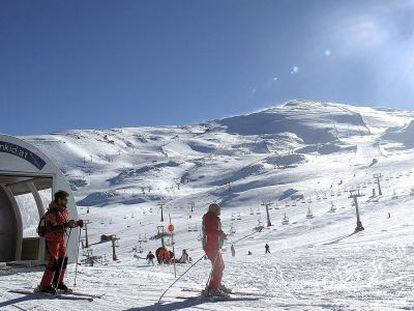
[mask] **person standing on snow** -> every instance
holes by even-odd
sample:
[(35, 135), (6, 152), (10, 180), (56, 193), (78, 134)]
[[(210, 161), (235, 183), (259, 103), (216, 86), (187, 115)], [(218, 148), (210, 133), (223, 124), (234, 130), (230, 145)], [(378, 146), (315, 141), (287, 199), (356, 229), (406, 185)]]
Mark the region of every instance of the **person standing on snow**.
[(265, 249), (265, 254), (269, 253), (270, 255), (270, 247), (266, 242)]
[(177, 261), (180, 263), (185, 263), (189, 262), (189, 256), (185, 248), (184, 250), (183, 248), (182, 253), (182, 254), (179, 260)]
[(49, 260), (39, 286), (38, 290), (42, 292), (55, 293), (57, 289), (66, 292), (71, 290), (63, 283), (68, 259), (66, 256), (66, 247), (67, 241), (66, 236), (66, 229), (68, 228), (83, 227), (83, 220), (70, 220), (67, 208), (69, 194), (67, 192), (60, 190), (54, 194), (54, 201), (50, 203), (49, 208), (44, 217), (44, 236), (46, 244), (46, 249), (48, 253)]
[(220, 206), (216, 203), (212, 203), (209, 207), (208, 212), (203, 217), (202, 225), (203, 237), (202, 241), (203, 243), (203, 248), (208, 258), (212, 264), (212, 271), (206, 294), (210, 296), (215, 296), (228, 297), (229, 290), (225, 288), (222, 284), (223, 271), (225, 267), (224, 261), (220, 249), (225, 238), (226, 240), (226, 234), (222, 231), (220, 218), (219, 218), (221, 210)]
[(154, 265), (154, 260), (155, 256), (153, 255), (151, 251), (150, 250), (148, 254), (147, 254), (146, 258), (148, 262), (148, 264), (152, 264), (154, 267), (155, 263)]
[(232, 243), (231, 248), (232, 257), (235, 257), (236, 252), (235, 251), (234, 245)]

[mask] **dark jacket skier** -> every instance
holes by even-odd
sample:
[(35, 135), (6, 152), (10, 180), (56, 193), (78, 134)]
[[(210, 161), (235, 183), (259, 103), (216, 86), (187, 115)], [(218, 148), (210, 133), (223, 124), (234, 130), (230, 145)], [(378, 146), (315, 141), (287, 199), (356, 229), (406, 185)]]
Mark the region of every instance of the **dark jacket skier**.
[(148, 255), (147, 253), (146, 259), (148, 262), (148, 264), (150, 264), (154, 265), (154, 257), (155, 259), (154, 253), (153, 255), (151, 251), (149, 251)]

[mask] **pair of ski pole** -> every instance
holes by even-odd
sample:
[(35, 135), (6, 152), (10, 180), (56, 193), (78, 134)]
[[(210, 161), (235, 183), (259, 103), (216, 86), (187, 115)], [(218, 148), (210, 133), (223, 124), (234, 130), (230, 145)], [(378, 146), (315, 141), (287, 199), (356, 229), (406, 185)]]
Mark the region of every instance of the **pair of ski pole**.
[[(66, 244), (64, 256), (63, 256), (61, 264), (59, 267), (59, 271), (56, 284), (54, 284), (54, 289), (57, 290), (57, 289), (63, 269), (65, 259), (67, 254), (68, 244), (70, 238), (72, 233), (72, 228), (69, 228), (69, 232), (70, 233), (66, 234)], [(79, 231), (77, 250), (76, 262), (75, 271), (74, 282), (74, 286), (76, 286), (76, 283), (78, 271), (78, 262), (79, 252), (79, 248), (81, 237), (81, 227)]]
[(60, 281), (60, 277), (62, 273), (65, 260), (67, 253), (67, 245), (72, 232), (72, 228), (69, 228), (69, 232), (67, 235), (65, 232), (66, 237), (65, 250), (63, 258), (61, 258), (61, 263), (59, 266), (59, 271), (58, 276), (56, 279), (57, 281), (54, 285), (54, 289), (57, 290)]

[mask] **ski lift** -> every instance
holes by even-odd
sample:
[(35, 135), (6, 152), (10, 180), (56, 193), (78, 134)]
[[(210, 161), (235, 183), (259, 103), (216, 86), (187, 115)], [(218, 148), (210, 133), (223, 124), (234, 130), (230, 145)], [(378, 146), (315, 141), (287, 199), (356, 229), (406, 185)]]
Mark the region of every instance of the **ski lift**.
[(264, 226), (261, 220), (259, 218), (258, 220), (258, 224), (254, 229), (255, 231), (260, 232), (264, 229)]
[(335, 213), (336, 211), (335, 204), (334, 206), (333, 202), (331, 202), (331, 206), (329, 211), (327, 212), (331, 213)]
[(393, 193), (392, 199), (398, 199), (399, 198), (397, 194), (395, 189), (394, 188)]
[(158, 225), (157, 228), (157, 234), (160, 235), (164, 235), (166, 232), (165, 227), (162, 225)]
[(308, 219), (313, 219), (314, 217), (314, 216), (310, 208), (308, 208), (308, 211), (306, 217)]
[(282, 225), (288, 225), (289, 223), (289, 219), (286, 214), (285, 212), (282, 222)]

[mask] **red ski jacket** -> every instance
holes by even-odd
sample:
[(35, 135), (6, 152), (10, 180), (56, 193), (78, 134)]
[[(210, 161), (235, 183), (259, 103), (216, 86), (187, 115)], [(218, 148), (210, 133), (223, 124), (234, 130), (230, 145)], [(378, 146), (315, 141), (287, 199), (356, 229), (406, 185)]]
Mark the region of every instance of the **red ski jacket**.
[(206, 253), (211, 252), (216, 252), (220, 249), (222, 242), (222, 238), (223, 232), (221, 229), (221, 222), (218, 216), (211, 212), (207, 212), (203, 217), (202, 229), (203, 231), (203, 248)]
[(65, 230), (68, 226), (69, 218), (69, 214), (66, 208), (62, 207), (58, 205), (53, 201), (49, 206), (48, 212), (45, 217), (45, 223), (47, 229), (45, 235), (45, 239), (49, 241), (54, 241), (63, 242), (65, 235)]

